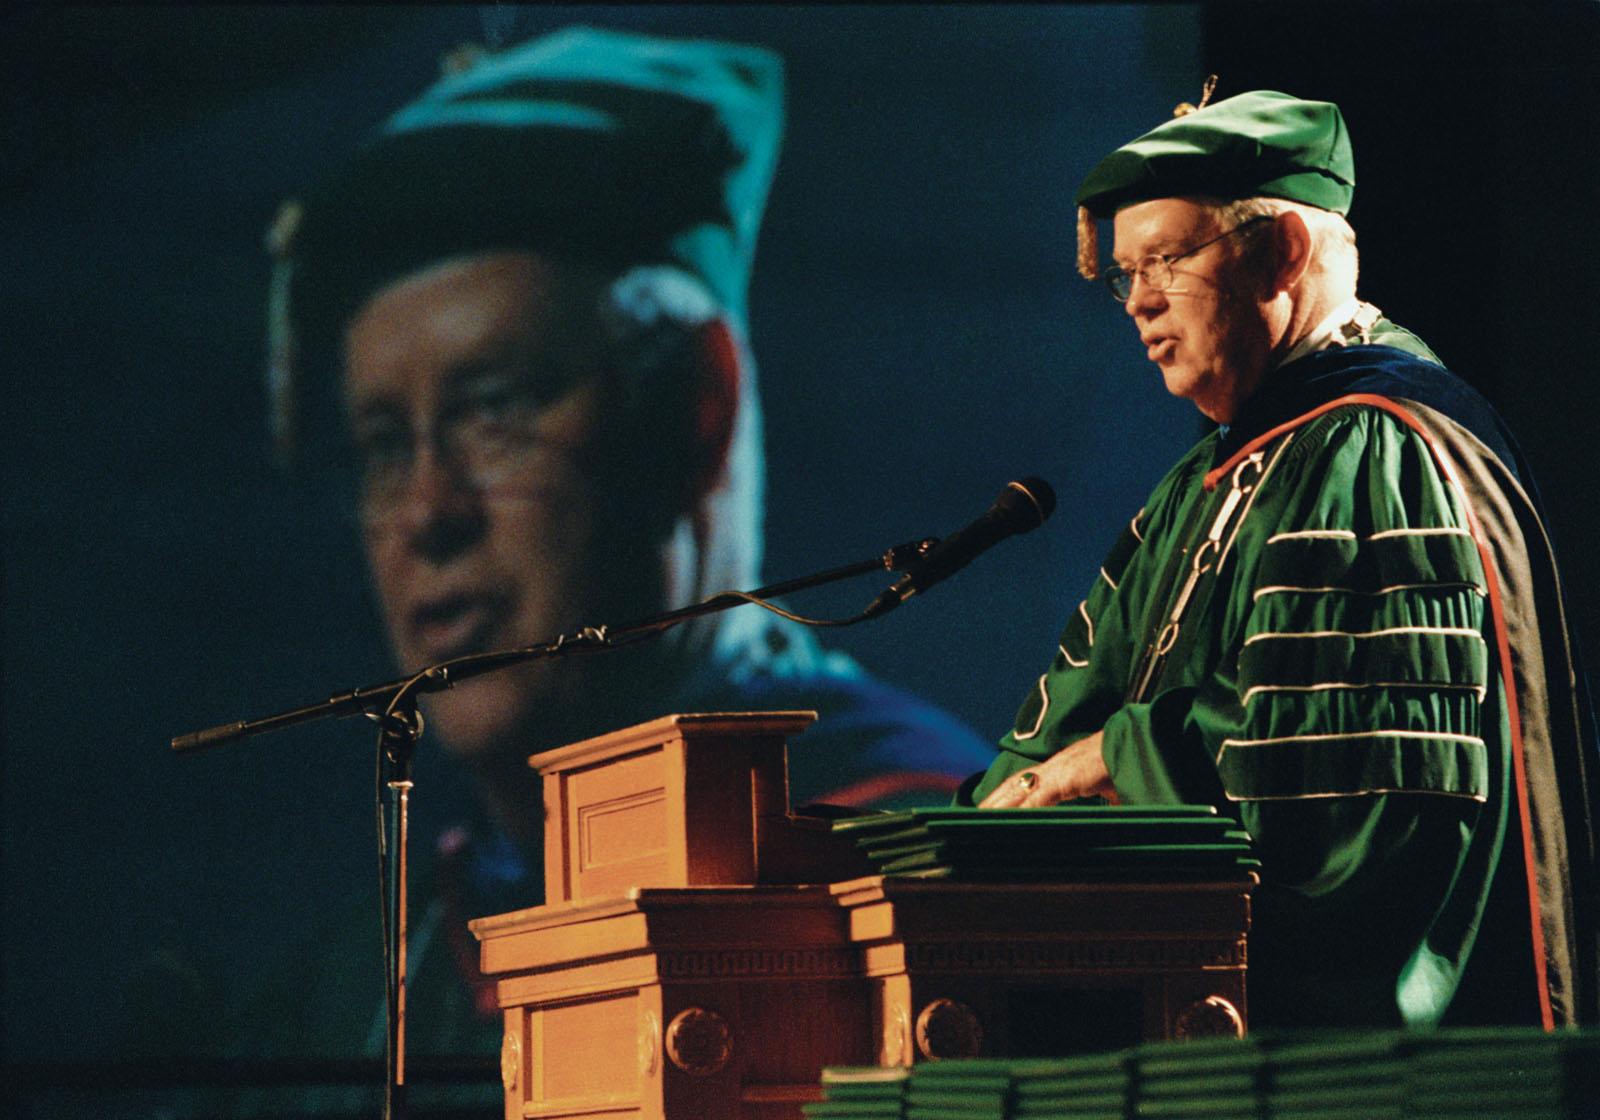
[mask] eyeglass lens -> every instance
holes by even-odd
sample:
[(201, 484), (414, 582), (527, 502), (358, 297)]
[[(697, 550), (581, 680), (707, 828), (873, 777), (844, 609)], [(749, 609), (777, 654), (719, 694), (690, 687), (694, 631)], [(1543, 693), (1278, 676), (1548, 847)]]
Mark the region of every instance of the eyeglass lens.
[(395, 414), (362, 418), (355, 434), (356, 469), (359, 481), (358, 513), (368, 527), (389, 524), (404, 510), (414, 482), (420, 447), (430, 445), (441, 469), (447, 472), (455, 485), (485, 496), (514, 497), (528, 493), (548, 468), (547, 456), (552, 449), (539, 435), (540, 408), (530, 388), (492, 381), (478, 386), (439, 414), (429, 430), (414, 433), (409, 419)]

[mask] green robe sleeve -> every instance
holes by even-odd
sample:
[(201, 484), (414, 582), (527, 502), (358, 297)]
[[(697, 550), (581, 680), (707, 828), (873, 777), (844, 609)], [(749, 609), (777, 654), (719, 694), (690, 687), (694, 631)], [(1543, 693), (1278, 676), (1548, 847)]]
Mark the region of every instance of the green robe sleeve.
[[(1352, 407), (1331, 413), (1288, 437), (1220, 568), (1205, 618), (1193, 620), (1197, 638), (1174, 650), (1186, 655), (1162, 673), (1161, 689), (1179, 688), (1190, 701), (1186, 729), (1198, 735), (1230, 801), (1247, 805), (1407, 792), (1483, 800), (1488, 792), (1487, 749), (1480, 720), (1489, 685), (1488, 617), (1482, 568), (1460, 499), (1436, 468), (1422, 440), (1385, 413)], [(1160, 691), (1149, 705), (1130, 705), (1127, 734), (1108, 732), (1107, 758), (1130, 773), (1128, 795), (1147, 796), (1138, 767), (1123, 755), (1141, 739), (1160, 740)]]

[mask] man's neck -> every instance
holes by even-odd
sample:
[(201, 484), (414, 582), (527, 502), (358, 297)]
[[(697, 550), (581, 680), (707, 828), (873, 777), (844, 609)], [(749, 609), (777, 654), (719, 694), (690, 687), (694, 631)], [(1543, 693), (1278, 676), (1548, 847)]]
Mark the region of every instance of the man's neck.
[(1354, 315), (1360, 305), (1353, 293), (1343, 300), (1329, 297), (1297, 305), (1291, 314), (1289, 326), (1270, 360), (1269, 369), (1276, 369), (1324, 347), (1333, 339), (1338, 327)]
[(490, 758), (472, 760), (469, 764), (477, 794), (484, 810), (497, 829), (514, 841), (528, 858), (542, 859), (542, 779), (524, 760), (498, 755)]
[(1293, 361), (1328, 345), (1338, 331), (1360, 308), (1360, 301), (1353, 296), (1346, 300), (1322, 299), (1314, 301), (1296, 300), (1288, 310), (1287, 321), (1277, 343), (1268, 347), (1264, 358), (1256, 368), (1263, 372), (1251, 382), (1241, 382), (1242, 393), (1231, 413), (1225, 419), (1208, 413), (1225, 431), (1251, 398), (1270, 385), (1277, 370)]

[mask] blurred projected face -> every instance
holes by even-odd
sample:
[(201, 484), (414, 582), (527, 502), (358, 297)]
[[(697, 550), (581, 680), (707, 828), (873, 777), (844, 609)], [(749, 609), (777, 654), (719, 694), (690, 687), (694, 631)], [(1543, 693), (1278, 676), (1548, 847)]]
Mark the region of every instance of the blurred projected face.
[[(1163, 198), (1128, 205), (1116, 213), (1113, 257), (1135, 279), (1123, 307), (1134, 321), (1150, 361), (1158, 365), (1169, 393), (1193, 402), (1205, 416), (1222, 424), (1230, 421), (1264, 376), (1272, 347), (1260, 277), (1247, 268), (1242, 253), (1251, 237), (1259, 234), (1266, 223), (1232, 229), (1218, 225), (1213, 209), (1183, 198)], [(1169, 267), (1146, 268), (1150, 257), (1169, 259)]]
[[(586, 300), (551, 262), (528, 253), (494, 253), (452, 259), (414, 272), (376, 293), (349, 324), (345, 341), (345, 398), (361, 472), (360, 512), (371, 571), (397, 660), (408, 670), (475, 652), (532, 644), (599, 622), (620, 622), (661, 609), (662, 575), (650, 566), (649, 526), (617, 526), (609, 513), (617, 466), (598, 457), (611, 409), (605, 358)], [(583, 687), (580, 657), (559, 664), (539, 663), (486, 675), (428, 699), (431, 726), (457, 754), (479, 755), (500, 745), (525, 756), (523, 741), (547, 712), (576, 701)]]

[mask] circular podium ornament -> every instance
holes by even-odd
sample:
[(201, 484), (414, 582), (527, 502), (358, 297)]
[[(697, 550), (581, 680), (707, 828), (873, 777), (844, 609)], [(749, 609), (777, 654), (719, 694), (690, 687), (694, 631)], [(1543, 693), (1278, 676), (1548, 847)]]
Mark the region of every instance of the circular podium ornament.
[(1245, 1026), (1241, 1014), (1231, 1002), (1219, 995), (1211, 995), (1192, 1004), (1178, 1015), (1174, 1024), (1174, 1036), (1181, 1039), (1218, 1038), (1224, 1037), (1241, 1038), (1245, 1037)]
[(692, 1006), (677, 1014), (668, 1025), (665, 1036), (665, 1046), (668, 1058), (681, 1070), (693, 1076), (707, 1076), (719, 1072), (726, 1064), (732, 1053), (733, 1035), (728, 1022), (717, 1012)]
[(500, 1060), (500, 1071), (503, 1085), (506, 1093), (514, 1093), (517, 1089), (521, 1064), (521, 1045), (519, 1035), (508, 1031), (503, 1038)]
[(918, 1050), (928, 1059), (971, 1058), (979, 1055), (982, 1043), (982, 1029), (977, 1015), (966, 1005), (954, 1000), (942, 998), (931, 1001), (921, 1010), (915, 1025), (915, 1038)]

